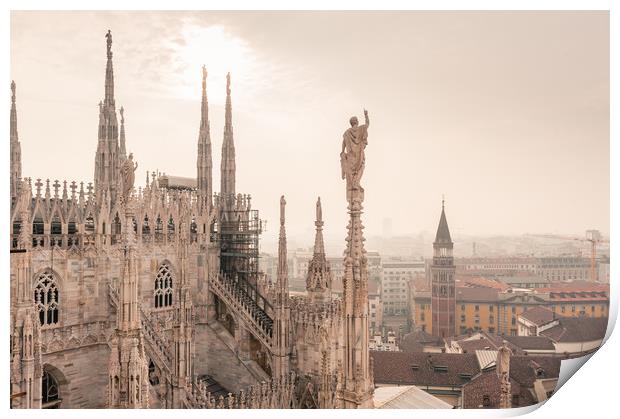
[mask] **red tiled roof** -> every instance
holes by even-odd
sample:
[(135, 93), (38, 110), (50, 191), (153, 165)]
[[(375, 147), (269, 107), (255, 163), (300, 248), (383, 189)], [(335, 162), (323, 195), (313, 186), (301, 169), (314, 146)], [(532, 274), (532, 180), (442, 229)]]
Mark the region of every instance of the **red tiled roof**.
[(607, 328), (608, 318), (574, 317), (564, 317), (560, 319), (560, 324), (549, 329), (542, 331), (541, 334), (548, 337), (555, 342), (589, 342), (604, 338)]
[[(537, 379), (541, 379), (558, 378), (561, 364), (560, 359), (546, 356), (511, 356), (510, 361), (510, 370), (511, 392), (512, 396), (518, 395), (518, 406), (513, 407), (527, 406), (536, 403), (530, 390)], [(463, 408), (477, 408), (483, 405), (483, 396), (488, 396), (491, 408), (499, 408), (500, 389), (499, 380), (495, 370), (483, 372), (476, 376), (468, 383), (463, 386)]]
[(466, 287), (480, 287), (496, 289), (500, 291), (504, 291), (510, 287), (506, 284), (486, 277), (479, 276), (464, 278), (463, 281)]
[(456, 301), (469, 301), (492, 302), (496, 302), (498, 299), (498, 289), (484, 288), (458, 287), (456, 287)]
[(542, 325), (550, 322), (556, 318), (553, 311), (541, 306), (536, 306), (531, 308), (520, 314), (521, 317), (533, 323), (537, 326), (541, 326)]
[(525, 351), (542, 350), (554, 350), (555, 347), (553, 343), (548, 337), (544, 336), (504, 336), (503, 338), (507, 341)]
[(428, 353), (420, 352), (411, 353), (403, 352), (371, 351), (370, 355), (373, 360), (374, 378), (376, 384), (393, 384), (406, 385), (459, 387), (480, 371), (477, 359), (475, 354)]
[(402, 339), (399, 345), (400, 349), (405, 352), (422, 352), (425, 346), (445, 347), (445, 343), (443, 339), (439, 337), (434, 336), (424, 331), (415, 331), (405, 335)]

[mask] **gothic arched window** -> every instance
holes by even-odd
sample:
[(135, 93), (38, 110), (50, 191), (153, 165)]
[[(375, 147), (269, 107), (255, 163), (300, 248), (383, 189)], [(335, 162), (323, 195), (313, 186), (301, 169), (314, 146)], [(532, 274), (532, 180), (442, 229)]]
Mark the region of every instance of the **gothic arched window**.
[(150, 234), (150, 228), (148, 215), (145, 215), (145, 216), (142, 227), (142, 233), (143, 235), (147, 235)]
[(59, 390), (59, 386), (57, 380), (46, 370), (44, 370), (42, 378), (42, 408), (58, 408), (60, 404)]
[(86, 217), (85, 222), (85, 232), (91, 234), (89, 233), (94, 233), (95, 229), (95, 223), (92, 214), (90, 214)]
[(114, 218), (112, 226), (113, 229), (112, 234), (119, 235), (117, 234), (121, 234), (122, 230), (122, 226), (118, 212), (117, 212)]
[(59, 320), (59, 292), (56, 281), (52, 272), (48, 270), (38, 276), (34, 289), (34, 296), (35, 306), (38, 312), (41, 326), (57, 324)]
[(158, 215), (156, 222), (155, 229), (155, 234), (157, 235), (161, 235), (163, 232), (163, 223), (160, 216)]
[(175, 230), (175, 224), (173, 219), (171, 215), (168, 221), (168, 227), (167, 225), (168, 234), (174, 234)]
[(154, 300), (155, 308), (160, 308), (171, 307), (173, 303), (173, 279), (170, 267), (169, 265), (164, 263), (159, 267), (156, 277), (154, 286), (155, 290), (154, 295)]

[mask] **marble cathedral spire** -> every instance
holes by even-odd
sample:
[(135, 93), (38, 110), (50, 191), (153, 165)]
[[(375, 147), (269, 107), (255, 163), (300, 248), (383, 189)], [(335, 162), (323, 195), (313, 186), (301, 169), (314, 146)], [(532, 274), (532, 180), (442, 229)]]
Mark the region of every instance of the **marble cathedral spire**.
[(206, 88), (207, 71), (205, 65), (202, 68), (202, 90), (201, 113), (201, 117), (198, 142), (197, 163), (197, 189), (200, 196), (210, 204), (213, 191), (212, 180), (212, 150), (210, 134), (210, 126), (208, 110), (208, 102)]
[(231, 88), (230, 90), (230, 72), (227, 75), (227, 92), (225, 110), (225, 122), (221, 161), (221, 188), (220, 192), (223, 196), (227, 197), (235, 194), (235, 174), (236, 170), (235, 163), (235, 150), (233, 134), (232, 119)]
[(306, 282), (306, 287), (310, 300), (318, 302), (328, 301), (331, 295), (332, 279), (332, 275), (330, 267), (326, 258), (322, 231), (323, 227), (321, 200), (319, 196), (316, 205), (316, 219), (315, 223), (316, 231), (313, 257), (309, 264)]
[(99, 114), (98, 143), (95, 161), (95, 167), (94, 182), (97, 199), (100, 201), (105, 192), (112, 200), (116, 200), (119, 179), (120, 161), (120, 153), (118, 141), (118, 124), (115, 107), (114, 90), (114, 81), (112, 59), (112, 35), (109, 29), (106, 36), (107, 59), (105, 77), (105, 88), (104, 101), (99, 103)]
[(343, 352), (343, 379), (337, 391), (341, 408), (373, 408), (374, 383), (371, 360), (369, 354), (369, 335), (368, 322), (369, 318), (368, 299), (368, 263), (364, 245), (363, 226), (361, 218), (364, 196), (364, 189), (360, 183), (365, 164), (364, 150), (367, 144), (369, 120), (368, 113), (364, 111), (366, 124), (358, 127), (357, 118), (351, 118), (351, 128), (344, 132), (341, 159), (342, 176), (346, 181), (346, 193), (350, 218), (348, 226), (347, 243), (344, 254), (343, 303), (344, 340), (342, 348)]
[(11, 197), (16, 197), (18, 193), (19, 184), (21, 177), (21, 173), (22, 169), (21, 164), (21, 148), (18, 136), (17, 125), (16, 96), (16, 85), (13, 80), (11, 83), (11, 91), (12, 93), (11, 98), (10, 121), (10, 172), (11, 176), (10, 185)]
[(287, 249), (285, 225), (285, 208), (286, 202), (284, 196), (281, 196), (280, 203), (280, 226), (278, 248), (277, 282), (276, 287), (277, 299), (276, 304), (282, 303), (282, 305), (288, 302), (288, 274), (287, 253)]
[(290, 330), (290, 319), (291, 315), (290, 311), (288, 281), (288, 272), (285, 223), (285, 208), (286, 202), (284, 196), (281, 196), (280, 203), (280, 226), (278, 252), (276, 295), (274, 307), (274, 342), (273, 353), (274, 377), (283, 377), (288, 374), (290, 366), (291, 341)]

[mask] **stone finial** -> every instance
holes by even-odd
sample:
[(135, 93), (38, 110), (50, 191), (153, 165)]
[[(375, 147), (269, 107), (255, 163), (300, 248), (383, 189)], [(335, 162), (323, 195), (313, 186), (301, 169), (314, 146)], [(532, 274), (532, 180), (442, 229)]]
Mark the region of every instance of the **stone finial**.
[(67, 182), (65, 179), (63, 182), (63, 188), (62, 199), (66, 201), (68, 197), (67, 190)]
[(36, 196), (39, 197), (41, 196), (41, 189), (43, 185), (40, 178), (37, 178), (37, 181), (35, 182), (36, 192)]
[(92, 182), (88, 182), (87, 187), (87, 192), (88, 200), (91, 200), (93, 196), (93, 186)]
[(12, 94), (11, 98), (13, 106), (16, 102), (16, 85), (14, 81), (12, 81), (11, 84), (11, 90)]
[(46, 183), (45, 198), (48, 199), (49, 199), (51, 195), (50, 192), (50, 183), (49, 179), (46, 179)]
[(54, 198), (57, 199), (58, 197), (59, 187), (60, 189), (60, 184), (58, 180), (55, 180), (53, 184), (54, 192)]
[(83, 204), (84, 200), (84, 182), (80, 182), (79, 200), (79, 203), (82, 204)]
[(119, 112), (120, 113), (121, 119), (121, 124), (124, 124), (124, 108), (122, 105)]
[(76, 195), (76, 193), (77, 185), (75, 181), (72, 181), (70, 185), (71, 193), (71, 198), (74, 202)]

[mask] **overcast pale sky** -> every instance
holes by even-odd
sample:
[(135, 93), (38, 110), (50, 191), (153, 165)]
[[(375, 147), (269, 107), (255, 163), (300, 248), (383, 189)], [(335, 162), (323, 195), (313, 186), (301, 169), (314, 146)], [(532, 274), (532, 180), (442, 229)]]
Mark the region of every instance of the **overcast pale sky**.
[(609, 232), (609, 18), (607, 12), (64, 12), (52, 12), (11, 12), (11, 75), (17, 84), (18, 118), (24, 177), (92, 181), (97, 140), (98, 102), (104, 98), (105, 32), (112, 29), (116, 104), (125, 108), (127, 146), (139, 163), (138, 184), (143, 184), (146, 169), (182, 176), (194, 176), (200, 111), (201, 64), (207, 64), (215, 187), (218, 191), (226, 71), (232, 72), (233, 118), (237, 159), (237, 191), (252, 194), (254, 206), (268, 222), (267, 242), (276, 238), (280, 194), (287, 196), (287, 232), (312, 246), (315, 199), (321, 195), (327, 240), (344, 240), (347, 217), (344, 184), (340, 177), (339, 151), (349, 118), (368, 108), (371, 120), (363, 185), (366, 190), (364, 223), (367, 235), (381, 234), (385, 218), (389, 218), (395, 235), (436, 230), (443, 193), (452, 234), (584, 233), (589, 227)]

